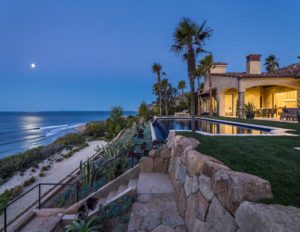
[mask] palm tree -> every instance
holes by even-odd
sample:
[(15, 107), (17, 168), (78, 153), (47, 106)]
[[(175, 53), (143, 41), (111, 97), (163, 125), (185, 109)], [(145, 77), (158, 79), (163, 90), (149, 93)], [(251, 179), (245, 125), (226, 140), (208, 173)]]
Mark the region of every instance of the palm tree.
[(278, 60), (275, 55), (272, 54), (270, 55), (265, 59), (265, 63), (264, 64), (266, 67), (267, 72), (274, 72), (279, 66)]
[(168, 79), (164, 79), (162, 81), (161, 80), (162, 88), (164, 95), (164, 100), (165, 102), (164, 101), (165, 109), (165, 115), (168, 115), (168, 91), (169, 84)]
[(161, 74), (162, 66), (158, 63), (154, 63), (152, 67), (152, 72), (156, 74), (157, 74), (158, 91), (159, 95), (159, 116), (161, 116), (162, 109), (161, 106)]
[(186, 87), (186, 82), (183, 80), (182, 80), (178, 82), (178, 87), (177, 88), (182, 91), (182, 96), (184, 94), (184, 90)]
[(209, 82), (209, 116), (213, 116), (213, 108), (212, 101), (213, 103), (212, 85), (211, 70), (214, 66), (213, 56), (212, 55), (208, 55), (206, 56), (201, 61), (200, 59), (199, 65), (197, 71), (199, 73), (205, 74), (208, 78)]
[(198, 88), (197, 89), (198, 104), (197, 109), (198, 115), (201, 115), (201, 95), (200, 97), (201, 89), (200, 80), (199, 80), (201, 76), (203, 76), (204, 75), (198, 67), (196, 70), (197, 84)]
[(194, 83), (196, 75), (195, 76), (196, 68), (196, 57), (199, 53), (204, 52), (203, 46), (206, 39), (210, 37), (212, 33), (211, 29), (206, 27), (206, 23), (205, 21), (200, 25), (194, 22), (187, 18), (183, 18), (179, 23), (173, 35), (174, 39), (174, 43), (171, 49), (176, 53), (183, 55), (183, 59), (187, 62), (188, 70), (188, 75), (190, 84), (191, 106), (192, 130), (193, 134), (195, 131), (195, 96)]

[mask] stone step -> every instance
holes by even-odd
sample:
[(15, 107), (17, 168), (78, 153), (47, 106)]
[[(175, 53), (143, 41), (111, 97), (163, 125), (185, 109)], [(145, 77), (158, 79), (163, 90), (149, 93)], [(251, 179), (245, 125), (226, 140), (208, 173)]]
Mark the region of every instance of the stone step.
[(138, 179), (130, 179), (128, 183), (128, 187), (137, 187), (138, 181)]
[(126, 185), (120, 185), (117, 191), (117, 195), (118, 195), (124, 191), (124, 190), (128, 188), (128, 186)]
[(174, 191), (173, 186), (170, 179), (168, 175), (164, 173), (140, 173), (137, 186), (137, 193), (140, 194), (150, 194), (169, 193), (174, 193)]
[(105, 204), (107, 198), (103, 197), (98, 200), (98, 204), (99, 206)]
[(46, 217), (38, 216), (34, 217), (31, 221), (20, 230), (22, 232), (44, 231), (54, 231), (60, 222), (62, 217), (62, 215), (58, 215), (56, 216), (48, 216), (50, 217), (44, 216)]
[(117, 191), (111, 191), (107, 197), (106, 202), (107, 203), (109, 203), (111, 199), (112, 199), (117, 195)]

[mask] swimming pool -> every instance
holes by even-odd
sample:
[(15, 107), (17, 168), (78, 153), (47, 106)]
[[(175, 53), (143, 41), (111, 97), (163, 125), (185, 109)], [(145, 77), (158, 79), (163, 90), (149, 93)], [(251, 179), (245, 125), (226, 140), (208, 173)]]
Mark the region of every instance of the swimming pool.
[[(196, 132), (204, 135), (217, 136), (224, 136), (228, 135), (235, 136), (249, 136), (254, 135), (258, 136), (265, 135), (289, 135), (291, 134), (286, 134), (284, 129), (271, 127), (260, 126), (252, 124), (239, 123), (228, 121), (214, 119), (202, 118), (199, 117), (195, 119)], [(155, 118), (152, 123), (152, 136), (155, 139), (164, 141), (167, 138), (169, 131), (191, 131), (191, 118), (163, 118)]]

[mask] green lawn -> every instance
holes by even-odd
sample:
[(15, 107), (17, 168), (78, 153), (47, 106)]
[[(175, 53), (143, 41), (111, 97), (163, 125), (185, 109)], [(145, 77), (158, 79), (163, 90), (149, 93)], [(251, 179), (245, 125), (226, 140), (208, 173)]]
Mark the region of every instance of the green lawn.
[[(292, 148), (295, 147), (300, 147), (300, 137), (289, 137), (285, 136), (275, 137), (270, 137), (256, 136), (252, 137), (224, 136), (207, 136), (196, 134), (195, 137), (202, 143), (196, 148), (200, 152), (214, 157), (222, 161), (233, 170), (250, 173), (261, 177), (271, 182), (274, 199), (270, 203), (289, 205), (300, 207), (300, 151)], [(268, 126), (295, 129), (292, 133), (300, 135), (300, 124), (274, 122), (268, 121), (252, 120), (238, 119), (234, 118), (216, 117), (219, 119), (250, 123)], [(191, 133), (179, 133), (189, 137), (193, 137)]]

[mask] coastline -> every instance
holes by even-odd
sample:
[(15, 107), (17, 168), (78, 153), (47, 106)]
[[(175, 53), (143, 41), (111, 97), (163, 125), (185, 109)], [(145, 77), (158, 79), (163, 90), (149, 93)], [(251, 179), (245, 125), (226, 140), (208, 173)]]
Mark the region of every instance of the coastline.
[[(49, 155), (45, 157), (41, 154), (41, 159), (37, 164), (34, 160), (30, 161), (33, 163), (25, 170), (16, 170), (13, 175), (4, 180), (0, 175), (0, 196), (7, 190), (15, 188), (17, 186), (22, 186), (25, 181), (33, 177), (37, 180), (39, 180), (40, 174), (42, 172), (47, 175), (47, 172), (51, 174), (51, 170), (39, 170), (44, 167), (53, 166), (57, 163), (67, 159), (71, 161), (73, 156), (77, 156), (82, 157), (86, 156), (84, 148), (91, 146), (93, 146), (94, 142), (98, 142), (101, 146), (107, 143), (103, 140), (87, 142), (83, 144), (78, 146), (74, 145), (70, 147), (65, 146), (62, 150)], [(82, 135), (85, 129), (87, 124), (92, 122), (87, 122), (75, 128), (73, 132), (68, 132), (63, 134), (54, 141), (45, 145), (36, 147), (37, 148), (39, 147), (44, 148), (50, 150), (54, 150), (57, 146), (56, 142), (60, 139), (69, 134), (75, 134)], [(16, 158), (21, 155), (31, 151), (35, 148), (31, 148), (23, 152), (16, 153), (0, 159), (0, 161), (10, 158), (12, 159)], [(96, 152), (91, 152), (91, 155)], [(25, 188), (24, 187), (23, 192)]]
[[(21, 185), (27, 180), (32, 177), (36, 179), (34, 183), (35, 184), (39, 183), (40, 181), (53, 183), (54, 182), (58, 182), (66, 177), (70, 172), (79, 167), (80, 161), (85, 161), (89, 157), (90, 157), (96, 153), (95, 149), (98, 145), (100, 147), (105, 146), (106, 142), (102, 140), (87, 142), (88, 146), (83, 148), (75, 153), (70, 157), (62, 160), (57, 159), (62, 153), (59, 154), (57, 153), (53, 155), (49, 158), (43, 161), (38, 164), (39, 168), (36, 168), (34, 172), (31, 170), (34, 168), (29, 168), (20, 175), (22, 172), (18, 171), (10, 178), (4, 183), (0, 187), (0, 194), (4, 193), (5, 189), (11, 189), (19, 185)], [(49, 165), (51, 166), (48, 171), (43, 171), (45, 174), (45, 176), (39, 176), (42, 171), (42, 167), (45, 167)], [(28, 187), (30, 188), (30, 186), (24, 188), (25, 192)], [(54, 158), (56, 155), (56, 159)]]

